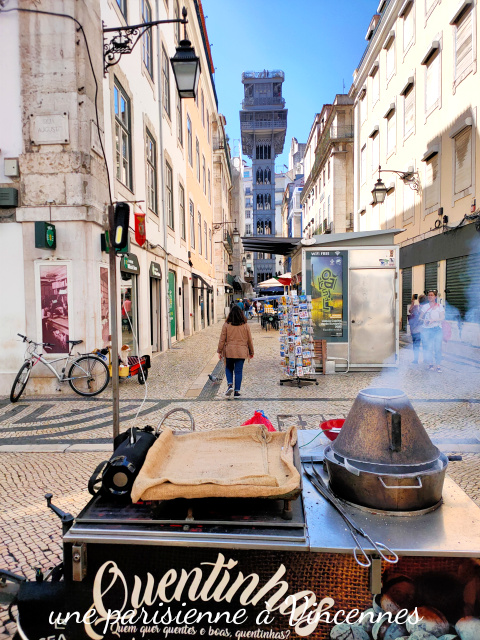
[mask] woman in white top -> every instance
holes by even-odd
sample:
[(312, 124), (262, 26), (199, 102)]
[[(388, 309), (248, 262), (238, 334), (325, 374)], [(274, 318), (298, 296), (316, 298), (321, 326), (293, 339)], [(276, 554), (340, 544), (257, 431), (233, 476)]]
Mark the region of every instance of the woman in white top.
[(436, 291), (429, 291), (427, 296), (428, 304), (422, 306), (420, 315), (420, 319), (423, 323), (422, 330), (422, 338), (424, 342), (425, 352), (425, 361), (429, 366), (429, 370), (436, 370), (433, 363), (435, 359), (437, 373), (441, 371), (442, 349), (442, 323), (445, 318), (445, 312), (443, 307), (436, 302)]

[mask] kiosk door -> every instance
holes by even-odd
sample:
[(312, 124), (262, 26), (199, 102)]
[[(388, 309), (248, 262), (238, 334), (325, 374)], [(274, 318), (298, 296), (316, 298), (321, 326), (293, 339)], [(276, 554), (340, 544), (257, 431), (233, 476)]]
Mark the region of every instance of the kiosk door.
[(350, 269), (350, 364), (368, 364), (373, 365), (396, 364), (395, 315), (395, 269), (364, 268), (366, 269)]

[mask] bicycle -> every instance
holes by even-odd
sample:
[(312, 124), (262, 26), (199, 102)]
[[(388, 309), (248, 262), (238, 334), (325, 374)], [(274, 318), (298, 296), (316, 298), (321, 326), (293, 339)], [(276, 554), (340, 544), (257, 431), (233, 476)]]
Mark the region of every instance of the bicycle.
[[(84, 396), (94, 396), (100, 394), (108, 385), (110, 378), (109, 370), (104, 360), (93, 354), (79, 354), (73, 357), (71, 351), (75, 345), (81, 344), (84, 340), (68, 340), (71, 346), (68, 355), (47, 362), (42, 353), (37, 352), (43, 348), (49, 348), (55, 346), (49, 343), (37, 343), (20, 334), (16, 334), (29, 344), (25, 353), (25, 361), (18, 372), (13, 384), (10, 395), (10, 401), (13, 403), (18, 401), (28, 382), (32, 369), (38, 362), (42, 362), (55, 375), (59, 382), (68, 382), (73, 390), (78, 394)], [(65, 364), (60, 375), (52, 364), (66, 360)], [(73, 360), (67, 375), (65, 373), (69, 364)]]

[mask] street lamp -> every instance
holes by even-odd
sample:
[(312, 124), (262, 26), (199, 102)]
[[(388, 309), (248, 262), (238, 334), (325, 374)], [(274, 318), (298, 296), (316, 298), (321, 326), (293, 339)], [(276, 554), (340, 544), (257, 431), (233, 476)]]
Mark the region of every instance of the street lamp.
[(171, 61), (177, 85), (178, 92), (181, 98), (195, 98), (198, 86), (200, 74), (200, 59), (195, 55), (195, 51), (187, 37), (186, 30), (186, 19), (187, 11), (183, 6), (182, 14), (184, 18), (184, 39), (180, 41), (175, 54)]
[(104, 43), (104, 68), (105, 74), (111, 66), (117, 65), (123, 54), (130, 54), (141, 37), (154, 26), (162, 24), (178, 23), (184, 25), (184, 38), (176, 49), (176, 53), (171, 62), (180, 98), (195, 98), (200, 74), (200, 61), (186, 36), (187, 10), (183, 6), (182, 13), (182, 18), (152, 21), (134, 25), (130, 25), (103, 29), (103, 34), (116, 33), (109, 42)]
[(406, 171), (406, 172), (395, 170), (382, 170), (379, 164), (379, 176), (375, 185), (372, 191), (373, 201), (374, 204), (380, 204), (384, 202), (388, 190), (387, 188), (381, 179), (380, 173), (385, 172), (396, 173), (404, 183), (409, 185), (412, 190), (418, 191), (419, 187), (418, 176), (418, 172), (412, 171)]
[(238, 244), (240, 240), (240, 234), (239, 230), (235, 226), (232, 233), (233, 239), (234, 244)]

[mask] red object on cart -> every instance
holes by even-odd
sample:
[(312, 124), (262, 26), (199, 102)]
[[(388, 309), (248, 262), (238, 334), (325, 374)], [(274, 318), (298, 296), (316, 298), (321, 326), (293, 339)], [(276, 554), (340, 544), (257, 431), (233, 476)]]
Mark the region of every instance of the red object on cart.
[[(140, 384), (144, 384), (148, 377), (148, 370), (151, 366), (150, 357), (149, 355), (144, 355), (139, 357), (137, 356), (129, 356), (128, 359), (129, 370), (130, 376), (138, 375), (138, 381)], [(141, 364), (142, 370), (139, 369)]]
[(337, 437), (346, 419), (331, 419), (320, 424), (320, 427), (329, 440), (334, 441)]
[(254, 416), (250, 419), (243, 423), (242, 426), (246, 425), (255, 424), (262, 424), (271, 432), (275, 432), (276, 430), (273, 425), (270, 421), (265, 415), (263, 411), (259, 410), (254, 412)]

